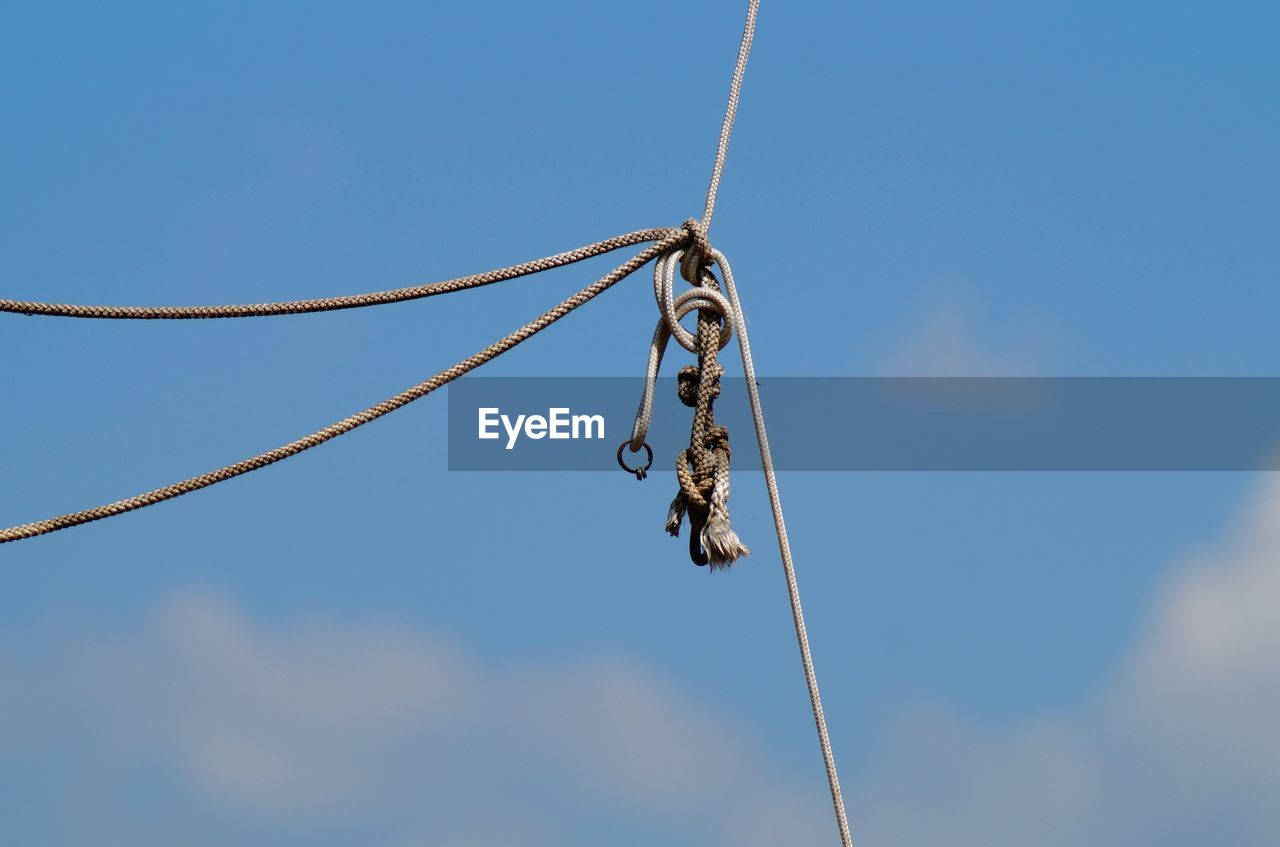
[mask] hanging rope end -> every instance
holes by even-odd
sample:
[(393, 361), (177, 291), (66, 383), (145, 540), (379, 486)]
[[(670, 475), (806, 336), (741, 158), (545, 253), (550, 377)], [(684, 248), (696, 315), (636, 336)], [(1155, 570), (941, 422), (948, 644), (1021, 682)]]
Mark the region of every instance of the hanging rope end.
[(685, 495), (681, 490), (673, 499), (670, 505), (665, 527), (666, 532), (673, 537), (679, 536), (681, 524), (684, 518), (687, 509)]
[(708, 559), (711, 570), (727, 569), (739, 559), (750, 555), (750, 550), (740, 539), (734, 530), (729, 526), (728, 521), (710, 518), (701, 535), (702, 545)]

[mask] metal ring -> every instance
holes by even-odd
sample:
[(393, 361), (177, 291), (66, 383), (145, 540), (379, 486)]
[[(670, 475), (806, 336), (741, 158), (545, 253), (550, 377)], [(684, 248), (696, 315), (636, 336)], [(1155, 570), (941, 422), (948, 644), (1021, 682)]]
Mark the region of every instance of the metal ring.
[[(642, 480), (646, 478), (648, 469), (652, 466), (654, 456), (652, 448), (646, 442), (641, 444), (647, 455), (647, 459), (646, 464), (642, 467), (633, 468), (627, 465), (623, 458), (623, 450), (630, 445), (630, 439), (621, 443), (617, 452), (617, 460), (620, 467), (635, 476), (637, 480)], [(631, 452), (639, 452), (637, 449)]]

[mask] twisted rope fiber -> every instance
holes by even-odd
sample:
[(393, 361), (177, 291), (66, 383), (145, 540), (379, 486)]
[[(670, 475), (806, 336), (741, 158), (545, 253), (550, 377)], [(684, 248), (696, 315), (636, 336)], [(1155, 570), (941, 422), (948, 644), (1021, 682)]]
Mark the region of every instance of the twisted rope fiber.
[(112, 306), (64, 304), (0, 299), (0, 312), (47, 316), (94, 319), (139, 320), (190, 320), (277, 316), (342, 310), (401, 302), (465, 290), (530, 275), (575, 263), (625, 247), (666, 238), (677, 231), (671, 228), (653, 228), (626, 233), (565, 252), (507, 267), (445, 281), (367, 293), (327, 298), (248, 304), (200, 306)]
[(117, 502), (11, 528), (0, 531), (0, 544), (54, 532), (160, 503), (270, 465), (338, 437), (409, 404), (506, 352), (554, 323), (626, 277), (662, 253), (683, 242), (689, 236), (682, 230), (668, 230), (668, 234), (604, 276), (537, 318), (464, 360), (401, 393), (295, 441), (228, 466)]

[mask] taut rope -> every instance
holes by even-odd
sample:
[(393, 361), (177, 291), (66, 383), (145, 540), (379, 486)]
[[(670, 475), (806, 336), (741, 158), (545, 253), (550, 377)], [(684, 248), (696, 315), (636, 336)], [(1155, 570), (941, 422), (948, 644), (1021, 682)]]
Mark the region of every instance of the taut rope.
[(511, 266), (451, 280), (376, 292), (327, 298), (254, 304), (199, 306), (113, 306), (64, 304), (0, 299), (0, 312), (72, 318), (129, 320), (190, 320), (277, 316), (341, 310), (401, 302), (465, 290), (525, 276), (575, 263), (625, 247), (666, 238), (677, 231), (670, 228), (641, 230), (616, 236), (565, 252)]
[(228, 466), (120, 501), (44, 520), (0, 530), (0, 543), (16, 541), (61, 530), (157, 504), (259, 469), (295, 455), (351, 431), (410, 403), (501, 355), (544, 329), (614, 285), (669, 248), (683, 242), (688, 236), (683, 230), (666, 230), (666, 235), (623, 264), (544, 314), (466, 359), (420, 383), (376, 405), (363, 410), (302, 438)]
[(731, 308), (732, 322), (736, 326), (745, 379), (782, 562), (787, 585), (790, 604), (805, 677), (842, 845), (852, 847), (852, 841), (841, 791), (838, 773), (825, 719), (818, 682), (809, 643), (800, 596), (774, 469), (745, 320), (729, 263), (720, 251), (712, 251), (714, 263), (722, 270)]
[(746, 18), (737, 58), (731, 80), (725, 114), (717, 146), (717, 150), (710, 178), (701, 224), (704, 232), (709, 231), (711, 224), (720, 183), (724, 168), (730, 139), (736, 118), (743, 80), (754, 37), (759, 6), (759, 0), (749, 0)]

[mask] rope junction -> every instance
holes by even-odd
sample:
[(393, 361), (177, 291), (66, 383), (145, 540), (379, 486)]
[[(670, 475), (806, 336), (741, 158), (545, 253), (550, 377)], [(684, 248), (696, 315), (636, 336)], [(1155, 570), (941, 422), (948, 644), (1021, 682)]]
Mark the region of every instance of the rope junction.
[[(112, 503), (35, 522), (0, 530), (0, 543), (16, 541), (65, 529), (160, 503), (270, 465), (340, 436), (411, 403), (495, 358), (536, 334), (603, 292), (670, 248), (683, 242), (688, 236), (681, 230), (659, 230), (665, 235), (626, 262), (539, 317), (451, 367), (394, 396), (308, 435), (271, 450), (198, 476)], [(560, 256), (582, 253), (579, 259), (605, 251), (591, 252), (611, 239)], [(479, 276), (500, 275), (513, 269), (509, 268)]]
[[(689, 447), (678, 455), (676, 469), (680, 487), (669, 509), (667, 531), (676, 536), (685, 517), (690, 523), (690, 553), (695, 563), (723, 569), (749, 552), (728, 523), (730, 449), (727, 429), (716, 423), (713, 409), (724, 370), (716, 358), (736, 333), (803, 667), (842, 846), (853, 847), (806, 630), (743, 314), (730, 266), (722, 253), (711, 246), (708, 236), (756, 25), (759, 0), (750, 0), (701, 221), (689, 219), (681, 228), (657, 228), (627, 233), (549, 257), (452, 280), (378, 292), (320, 299), (239, 305), (135, 307), (77, 305), (0, 299), (0, 312), (58, 317), (133, 320), (183, 320), (273, 316), (329, 311), (394, 303), (464, 290), (530, 275), (638, 244), (649, 243), (639, 253), (545, 313), (469, 357), (394, 396), (285, 445), (183, 481), (105, 505), (0, 530), (0, 544), (31, 538), (158, 504), (279, 462), (347, 433), (419, 399), (497, 357), (556, 322), (655, 259), (655, 295), (661, 315), (651, 343), (644, 390), (630, 440), (619, 447), (618, 462), (642, 480), (648, 467), (632, 469), (623, 462), (622, 447), (651, 452), (644, 440), (652, 417), (652, 404), (658, 370), (670, 337), (697, 356), (697, 364), (680, 369), (678, 381), (680, 401), (694, 409)], [(673, 297), (675, 269), (692, 287)], [(680, 326), (680, 318), (697, 310), (695, 334)], [(713, 267), (720, 270), (728, 298), (721, 291)]]

